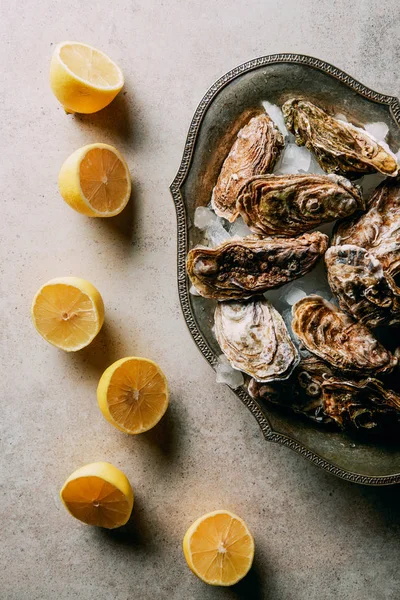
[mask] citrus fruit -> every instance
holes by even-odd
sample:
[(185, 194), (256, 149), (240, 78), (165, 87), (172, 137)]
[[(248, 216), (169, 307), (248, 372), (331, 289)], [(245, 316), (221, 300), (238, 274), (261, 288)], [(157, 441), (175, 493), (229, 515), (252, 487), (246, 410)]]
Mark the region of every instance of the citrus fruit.
[(222, 586), (234, 585), (246, 575), (251, 567), (254, 555), (254, 540), (246, 524), (242, 519), (228, 511), (220, 510), (202, 516), (189, 527), (183, 539), (183, 551), (189, 567), (202, 581), (211, 585)]
[(129, 170), (125, 159), (117, 149), (107, 144), (95, 143), (80, 148), (68, 157), (60, 169), (58, 181), (60, 193), (66, 202), (79, 213), (92, 217), (111, 217), (120, 213), (125, 207), (128, 202), (131, 192), (131, 182)]
[(72, 516), (87, 524), (112, 529), (126, 524), (132, 512), (134, 497), (130, 483), (124, 473), (110, 463), (104, 462), (96, 462), (84, 466), (72, 473), (65, 483), (60, 493), (61, 500)]
[(46, 341), (66, 351), (77, 351), (88, 345), (99, 332), (104, 321), (104, 306), (102, 298), (97, 289), (86, 280), (75, 277), (63, 277), (54, 279), (42, 286), (34, 297), (31, 309), (33, 322), (37, 330)]
[(122, 71), (106, 54), (86, 44), (66, 41), (57, 45), (53, 53), (50, 68), (50, 83), (52, 91), (67, 112), (92, 113), (99, 111), (110, 103), (124, 86), (124, 80)]
[(107, 368), (101, 377), (98, 385), (97, 394), (99, 406), (105, 418), (117, 428), (126, 433), (137, 434), (147, 431), (158, 423), (167, 409), (169, 397), (167, 381), (160, 367), (154, 362), (148, 359), (136, 357), (127, 357), (117, 361)]

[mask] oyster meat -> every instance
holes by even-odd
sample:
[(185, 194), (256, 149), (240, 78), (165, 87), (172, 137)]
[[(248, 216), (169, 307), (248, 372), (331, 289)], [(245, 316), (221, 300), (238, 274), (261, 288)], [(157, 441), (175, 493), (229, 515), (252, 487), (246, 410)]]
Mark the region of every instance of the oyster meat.
[(250, 178), (243, 184), (238, 195), (237, 206), (239, 211), (249, 228), (257, 234), (268, 235), (294, 236), (310, 230), (321, 224), (350, 215), (356, 211), (365, 209), (364, 201), (358, 188), (354, 186), (345, 178), (333, 175), (328, 176), (322, 175), (293, 174), (291, 175), (261, 175)]
[(379, 185), (369, 201), (366, 213), (338, 223), (333, 234), (332, 243), (338, 245), (351, 243), (364, 248), (381, 262), (383, 269), (394, 276), (400, 271), (400, 177), (392, 180), (386, 180)]
[(347, 244), (342, 246), (334, 246), (328, 249), (325, 255), (325, 259), (329, 284), (333, 292), (337, 298), (342, 309), (351, 315), (357, 320), (369, 327), (376, 327), (382, 325), (400, 325), (400, 291), (390, 276), (384, 273), (381, 263), (366, 250), (354, 245)]
[(328, 239), (326, 235), (319, 232), (305, 234), (297, 238), (259, 238), (255, 236), (229, 240), (214, 248), (198, 246), (189, 251), (187, 259), (187, 271), (191, 281), (197, 290), (203, 297), (221, 300), (246, 298), (280, 286), (300, 277), (313, 268), (320, 257), (325, 253), (328, 243)]
[(272, 171), (284, 145), (284, 139), (279, 130), (267, 114), (263, 113), (251, 119), (237, 134), (237, 138), (224, 162), (216, 184), (213, 190), (211, 202), (213, 208), (218, 216), (223, 217), (232, 223), (239, 214), (236, 207), (237, 193), (245, 179), (254, 175)]
[(263, 296), (254, 299), (242, 302), (233, 301), (219, 302), (215, 310), (215, 332), (217, 340), (222, 350), (234, 368), (246, 373), (258, 381), (265, 382), (276, 380), (283, 380), (289, 377), (299, 360), (298, 352), (291, 339), (285, 324), (279, 312)]
[(310, 102), (301, 99), (293, 98), (284, 103), (282, 109), (288, 130), (294, 134), (298, 145), (305, 145), (307, 149), (313, 152), (322, 169), (329, 173), (335, 173), (351, 177), (359, 177), (363, 174), (372, 173), (377, 171), (390, 176), (396, 176), (398, 172), (398, 165), (395, 155), (381, 145), (365, 130), (331, 116), (323, 110)]
[(397, 358), (382, 346), (366, 326), (355, 321), (332, 304), (316, 294), (300, 299), (293, 307), (292, 329), (309, 351), (327, 362), (335, 369), (345, 373), (361, 376), (379, 373), (389, 373), (397, 364)]
[(323, 403), (322, 384), (325, 379), (333, 375), (332, 371), (327, 364), (315, 357), (303, 358), (295, 369), (289, 380), (282, 383), (277, 382), (267, 383), (261, 383), (253, 379), (249, 382), (248, 389), (249, 394), (254, 398), (258, 400), (265, 400), (291, 409), (298, 413), (302, 414), (319, 423), (327, 423), (332, 422), (332, 419), (324, 414), (323, 407)]
[(317, 358), (312, 358), (302, 359), (287, 382), (261, 383), (257, 382), (253, 379), (249, 382), (248, 390), (251, 396), (258, 400), (263, 400), (289, 408), (306, 416), (316, 422), (325, 424), (334, 423), (342, 429), (350, 431), (363, 431), (369, 433), (389, 433), (400, 429), (400, 395), (394, 391), (386, 388), (379, 380), (372, 378), (356, 381), (342, 377), (335, 376), (330, 368), (322, 361)]

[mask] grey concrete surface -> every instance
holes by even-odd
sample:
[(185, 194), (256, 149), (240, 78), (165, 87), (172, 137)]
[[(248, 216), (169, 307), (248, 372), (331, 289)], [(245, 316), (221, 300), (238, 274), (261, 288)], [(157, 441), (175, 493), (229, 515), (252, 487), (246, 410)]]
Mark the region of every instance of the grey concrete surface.
[[(397, 0), (314, 0), (250, 1), (205, 0), (62, 2), (20, 0), (2, 3), (1, 168), (1, 403), (1, 538), (0, 600), (226, 600), (396, 600), (399, 596), (400, 488), (371, 489), (342, 482), (321, 471), (288, 449), (265, 443), (253, 417), (229, 390), (216, 384), (213, 373), (196, 348), (181, 316), (176, 287), (176, 228), (174, 208), (168, 187), (178, 168), (190, 119), (205, 90), (224, 72), (255, 56), (284, 51), (310, 54), (337, 65), (367, 85), (387, 94), (400, 94), (399, 12)], [(114, 360), (128, 354), (145, 355), (159, 362), (167, 374), (172, 393), (170, 410), (152, 433), (133, 438), (123, 435), (106, 423), (96, 405), (95, 388), (101, 371)], [(127, 157), (134, 179), (133, 199), (123, 216), (110, 221), (91, 220), (75, 213), (58, 197), (57, 174), (62, 161), (75, 149), (94, 140), (115, 144)], [(93, 346), (71, 357), (46, 344), (34, 331), (29, 314), (31, 300), (38, 287), (49, 278), (72, 273), (88, 279), (101, 289), (107, 309), (106, 324)], [(231, 589), (207, 588), (186, 567), (180, 545), (187, 526), (204, 512), (224, 506), (245, 518), (256, 537), (255, 568), (241, 584)], [(122, 68), (127, 79), (124, 91), (109, 108), (93, 116), (66, 116), (48, 88), (48, 67), (54, 44), (65, 39), (84, 41), (105, 50)], [(94, 460), (109, 460), (126, 472), (137, 494), (132, 522), (122, 531), (109, 532), (87, 527), (72, 519), (60, 504), (57, 494), (66, 477), (78, 466)]]

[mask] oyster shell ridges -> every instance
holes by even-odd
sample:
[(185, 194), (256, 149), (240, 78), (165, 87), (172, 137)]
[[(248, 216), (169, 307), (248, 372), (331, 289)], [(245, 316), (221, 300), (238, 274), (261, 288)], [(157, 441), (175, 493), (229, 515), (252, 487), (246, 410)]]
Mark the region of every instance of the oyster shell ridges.
[(338, 301), (341, 308), (357, 320), (369, 327), (375, 327), (383, 325), (400, 325), (400, 291), (395, 284), (392, 278), (384, 273), (381, 263), (372, 255), (364, 249), (354, 245), (347, 244), (342, 246), (333, 246), (326, 251), (325, 260), (329, 284)]
[(294, 236), (310, 230), (322, 224), (350, 215), (356, 211), (366, 209), (360, 190), (343, 177), (320, 175), (293, 175), (261, 175), (250, 178), (244, 183), (239, 192), (237, 203), (239, 211), (247, 225), (253, 232), (263, 235), (271, 235)]
[(361, 376), (379, 373), (389, 373), (397, 364), (397, 358), (382, 346), (366, 326), (355, 321), (331, 303), (316, 295), (311, 295), (300, 300), (293, 307), (292, 329), (308, 350), (330, 364), (335, 369), (350, 374)]
[(210, 248), (199, 246), (189, 251), (187, 258), (187, 272), (194, 286), (203, 297), (221, 300), (234, 299), (243, 299), (283, 285), (303, 275), (314, 267), (318, 259), (325, 253), (328, 243), (328, 236), (319, 232), (305, 234), (296, 238), (259, 238), (255, 236), (250, 236), (246, 238), (229, 240), (214, 248)]
[(372, 173), (377, 171), (390, 176), (396, 176), (398, 172), (398, 165), (395, 156), (384, 148), (364, 130), (346, 122), (336, 119), (323, 110), (312, 103), (298, 98), (293, 98), (284, 103), (282, 109), (287, 127), (296, 137), (296, 144), (305, 146), (315, 154), (316, 158), (322, 169), (329, 173), (335, 173), (351, 177), (358, 177), (362, 174)]
[(299, 361), (299, 356), (296, 348), (291, 339), (285, 324), (279, 313), (266, 298), (261, 297), (244, 302), (230, 301), (218, 303), (215, 312), (215, 332), (218, 343), (233, 367), (253, 377), (258, 381), (266, 382), (287, 379)]
[(238, 133), (236, 140), (223, 164), (216, 184), (213, 190), (211, 201), (212, 207), (218, 216), (223, 217), (232, 223), (239, 214), (236, 206), (237, 193), (245, 179), (254, 175), (272, 171), (277, 160), (284, 146), (284, 140), (282, 134), (267, 114), (263, 113), (251, 119)]

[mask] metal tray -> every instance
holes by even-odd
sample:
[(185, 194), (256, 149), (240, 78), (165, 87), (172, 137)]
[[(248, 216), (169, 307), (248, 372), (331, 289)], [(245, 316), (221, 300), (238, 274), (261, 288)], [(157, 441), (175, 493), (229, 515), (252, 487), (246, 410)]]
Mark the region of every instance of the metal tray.
[[(199, 231), (192, 225), (195, 207), (208, 204), (223, 161), (229, 150), (238, 131), (252, 114), (259, 112), (263, 99), (279, 105), (289, 98), (300, 94), (331, 109), (333, 113), (345, 113), (354, 124), (382, 121), (389, 125), (389, 143), (394, 150), (400, 147), (400, 103), (397, 98), (380, 94), (366, 87), (332, 65), (308, 56), (292, 54), (279, 54), (258, 58), (237, 67), (220, 78), (207, 92), (197, 108), (190, 126), (180, 168), (170, 188), (175, 204), (178, 223), (178, 284), (180, 300), (185, 320), (197, 346), (211, 366), (215, 366), (220, 350), (212, 333), (214, 302), (189, 294), (189, 284), (185, 269), (186, 252), (199, 242)], [(385, 485), (400, 483), (400, 445), (356, 441), (343, 433), (326, 430), (293, 414), (283, 412), (271, 405), (258, 403), (249, 396), (244, 386), (234, 392), (256, 418), (266, 440), (282, 444), (295, 450), (318, 466), (341, 478), (357, 483), (373, 485)]]

